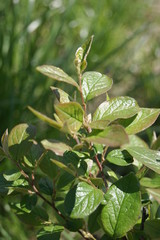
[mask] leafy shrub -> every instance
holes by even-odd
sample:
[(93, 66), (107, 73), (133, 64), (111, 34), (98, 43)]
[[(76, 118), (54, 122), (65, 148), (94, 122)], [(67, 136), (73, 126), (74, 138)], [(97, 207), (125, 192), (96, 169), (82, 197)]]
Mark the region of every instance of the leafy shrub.
[[(43, 74), (58, 81), (73, 85), (77, 91), (77, 100), (79, 95), (82, 103), (71, 98), (64, 90), (52, 86), (51, 89), (57, 98), (58, 103), (54, 105), (55, 111), (54, 115), (55, 119), (50, 118), (29, 106), (30, 111), (42, 120), (67, 136), (68, 142), (63, 142), (56, 139), (45, 139), (38, 143), (35, 139), (36, 131), (34, 126), (24, 123), (16, 126), (8, 133), (7, 129), (1, 138), (0, 158), (3, 162), (5, 157), (13, 162), (16, 167), (10, 171), (4, 171), (0, 176), (0, 196), (11, 195), (9, 199), (11, 207), (23, 223), (39, 228), (36, 238), (40, 240), (51, 239), (59, 239), (65, 228), (71, 232), (77, 232), (85, 239), (115, 239), (124, 237), (128, 239), (156, 239), (160, 237), (159, 224), (159, 206), (155, 199), (159, 202), (160, 172), (160, 139), (154, 136), (151, 148), (140, 138), (136, 134), (144, 130), (153, 124), (160, 113), (160, 109), (140, 108), (135, 99), (127, 96), (121, 96), (109, 99), (108, 91), (112, 86), (112, 78), (97, 72), (85, 72), (87, 65), (87, 58), (92, 44), (93, 36), (75, 52), (75, 64), (79, 81), (77, 82), (60, 69), (54, 66), (44, 65), (36, 69)], [(88, 102), (98, 96), (106, 93), (106, 100), (100, 104), (93, 114), (87, 112)], [(15, 195), (19, 200), (15, 201)]]

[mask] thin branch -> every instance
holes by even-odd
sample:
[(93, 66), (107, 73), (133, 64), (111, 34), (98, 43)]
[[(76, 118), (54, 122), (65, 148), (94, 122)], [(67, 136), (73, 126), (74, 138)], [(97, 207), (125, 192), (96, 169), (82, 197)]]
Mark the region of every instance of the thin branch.
[(100, 171), (101, 175), (102, 178), (106, 188), (107, 191), (108, 189), (108, 185), (105, 177), (101, 163), (100, 163), (98, 158), (96, 154), (95, 156), (95, 159)]

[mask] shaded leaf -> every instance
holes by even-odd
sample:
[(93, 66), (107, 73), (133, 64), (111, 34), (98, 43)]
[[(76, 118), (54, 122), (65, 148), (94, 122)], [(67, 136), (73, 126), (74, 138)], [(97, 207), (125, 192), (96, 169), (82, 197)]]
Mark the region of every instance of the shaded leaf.
[(107, 92), (112, 86), (113, 81), (112, 80), (112, 79), (107, 76), (102, 74), (98, 72), (94, 72), (92, 71), (90, 72), (85, 72), (82, 77), (82, 91), (85, 102), (86, 102), (94, 98), (95, 97)]
[(160, 148), (160, 134), (158, 137), (153, 143), (151, 147), (153, 150), (159, 150)]
[(95, 188), (88, 184), (84, 182), (80, 182), (70, 190), (66, 196), (65, 201), (65, 210), (68, 215), (72, 218), (83, 218), (90, 215), (93, 211), (95, 211), (103, 199), (103, 192), (100, 190)]
[(78, 88), (79, 90), (79, 85), (67, 74), (61, 69), (57, 67), (49, 65), (41, 65), (43, 66), (38, 66), (36, 69), (43, 74), (53, 79), (61, 82), (65, 82), (74, 86)]
[(6, 156), (6, 155), (2, 148), (0, 146), (0, 161), (4, 159)]
[(52, 182), (49, 178), (45, 177), (46, 178), (41, 178), (38, 183), (40, 189), (40, 193), (41, 192), (47, 195), (51, 195), (52, 197), (53, 191), (53, 180)]
[(101, 220), (102, 226), (104, 230), (107, 234), (115, 239), (119, 238), (125, 235), (129, 230), (133, 228), (133, 227), (137, 221), (141, 211), (141, 202), (139, 189), (138, 182), (134, 174), (130, 172), (130, 174), (122, 178), (116, 182), (111, 186), (106, 194), (106, 199), (108, 199), (107, 204), (103, 207), (101, 215)]
[(12, 184), (12, 182), (9, 182), (4, 178), (3, 174), (0, 174), (0, 195), (4, 195), (8, 193), (8, 186), (9, 188)]
[(52, 162), (57, 166), (67, 172), (74, 176), (75, 176), (75, 172), (68, 167), (63, 163), (54, 159), (51, 159)]
[(56, 112), (58, 116), (63, 123), (67, 122), (67, 125), (71, 132), (77, 132), (80, 128), (82, 126), (83, 120), (84, 112), (80, 104), (75, 102), (69, 102), (71, 103), (57, 104), (55, 107)]
[(160, 188), (160, 176), (159, 176), (152, 178), (144, 177), (140, 179), (140, 184), (145, 187), (150, 188)]
[(23, 156), (27, 154), (27, 153), (31, 147), (32, 146), (32, 142), (28, 140), (30, 140), (35, 136), (36, 130), (35, 132), (35, 127), (31, 125), (25, 124), (20, 124), (16, 126), (11, 130), (11, 131), (9, 135), (8, 140), (9, 151), (14, 159), (16, 160), (20, 160)]
[(160, 152), (158, 151), (148, 149), (140, 147), (127, 147), (126, 149), (135, 159), (143, 164), (154, 171), (160, 174)]
[(144, 226), (144, 232), (150, 236), (152, 240), (156, 240), (160, 239), (160, 219), (156, 219), (152, 220), (149, 220), (145, 221)]
[(33, 195), (27, 195), (23, 196), (22, 201), (21, 199), (20, 206), (21, 210), (22, 210), (27, 213), (30, 213), (35, 206), (37, 202), (37, 195), (35, 194), (31, 194)]
[(59, 130), (62, 128), (62, 124), (61, 124), (54, 120), (41, 113), (29, 106), (28, 105), (28, 109), (37, 117), (44, 122), (45, 122), (49, 125)]
[(8, 129), (6, 129), (6, 130), (2, 136), (1, 139), (2, 147), (4, 152), (8, 157), (9, 155), (8, 142)]
[(133, 161), (133, 157), (125, 150), (117, 149), (115, 150), (111, 150), (113, 151), (109, 152), (106, 158), (110, 163), (120, 166), (126, 166), (130, 165)]
[(136, 117), (131, 124), (126, 127), (126, 132), (129, 134), (135, 134), (144, 130), (152, 125), (156, 120), (160, 113), (160, 109), (153, 109), (145, 108), (141, 108), (139, 112)]
[(50, 87), (53, 92), (60, 103), (63, 103), (70, 102), (69, 97), (69, 95), (64, 91), (58, 88), (52, 86)]
[(56, 140), (50, 139), (45, 139), (41, 141), (42, 146), (47, 150), (53, 151), (56, 155), (58, 155), (63, 156), (64, 152), (70, 150), (71, 150), (70, 146), (69, 146), (66, 144), (62, 142)]
[(113, 121), (120, 118), (128, 118), (134, 116), (139, 111), (139, 107), (137, 103), (134, 98), (128, 97), (119, 97), (111, 99), (108, 101), (106, 101), (101, 104), (100, 105), (97, 109), (93, 116), (93, 121), (98, 120), (106, 120)]
[(35, 141), (33, 141), (33, 143), (31, 147), (29, 152), (28, 153), (24, 158), (25, 165), (26, 163), (28, 167), (34, 167), (37, 163), (38, 165), (38, 161), (41, 160), (45, 153), (43, 151), (42, 147)]
[(49, 226), (45, 226), (42, 230), (41, 228), (37, 235), (37, 240), (60, 240), (60, 238), (61, 232), (65, 229), (63, 228), (65, 227), (56, 225), (54, 226), (55, 225), (51, 225)]
[(90, 142), (102, 144), (104, 144), (108, 146), (112, 146), (114, 147), (122, 145), (128, 142), (128, 137), (123, 128), (124, 127), (122, 127), (118, 125), (107, 126), (104, 130), (96, 130), (91, 133), (88, 137), (84, 139), (85, 141)]
[(49, 151), (39, 163), (39, 166), (42, 172), (44, 173), (53, 180), (55, 178), (56, 178), (58, 168), (57, 167), (50, 159), (55, 156), (50, 152)]

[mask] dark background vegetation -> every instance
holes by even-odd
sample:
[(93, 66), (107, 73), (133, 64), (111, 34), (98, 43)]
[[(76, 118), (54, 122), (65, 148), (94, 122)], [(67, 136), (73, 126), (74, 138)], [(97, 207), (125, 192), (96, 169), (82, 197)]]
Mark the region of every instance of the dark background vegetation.
[[(107, 74), (113, 78), (114, 82), (113, 88), (110, 92), (110, 96), (127, 95), (134, 97), (142, 107), (160, 107), (160, 2), (157, 0), (99, 0), (83, 0), (79, 1), (73, 0), (8, 0), (4, 1), (0, 1), (0, 136), (7, 128), (11, 129), (15, 125), (22, 122), (31, 122), (38, 127), (38, 137), (42, 136), (54, 137), (55, 132), (45, 125), (42, 126), (40, 122), (26, 109), (27, 105), (31, 105), (36, 109), (51, 116), (53, 112), (53, 97), (49, 87), (51, 85), (56, 85), (56, 82), (43, 76), (35, 70), (36, 66), (44, 64), (50, 64), (60, 67), (74, 78), (76, 78), (76, 74), (73, 62), (76, 49), (91, 35), (95, 35), (91, 51), (88, 60), (89, 64), (87, 70), (94, 70)], [(0, 239), (7, 240), (28, 239), (31, 231), (26, 230), (19, 222), (17, 218), (9, 211), (9, 206), (7, 203), (0, 207), (1, 213), (0, 220)], [(158, 126), (158, 120), (156, 125), (152, 129), (159, 134), (160, 130), (160, 126)], [(74, 89), (71, 88), (67, 90), (72, 96)], [(8, 225), (14, 225), (14, 227), (8, 229)], [(9, 215), (8, 219), (2, 216)], [(16, 236), (18, 230), (19, 237)], [(66, 87), (65, 83), (62, 87)]]

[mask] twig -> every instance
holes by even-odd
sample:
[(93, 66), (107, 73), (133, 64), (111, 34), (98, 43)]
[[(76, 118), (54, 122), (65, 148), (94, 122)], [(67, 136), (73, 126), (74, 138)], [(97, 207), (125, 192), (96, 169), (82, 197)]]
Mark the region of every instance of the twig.
[(108, 186), (105, 176), (103, 172), (103, 169), (101, 163), (100, 163), (98, 158), (96, 154), (95, 157), (95, 159), (99, 168), (102, 178), (106, 188), (106, 190), (108, 190)]

